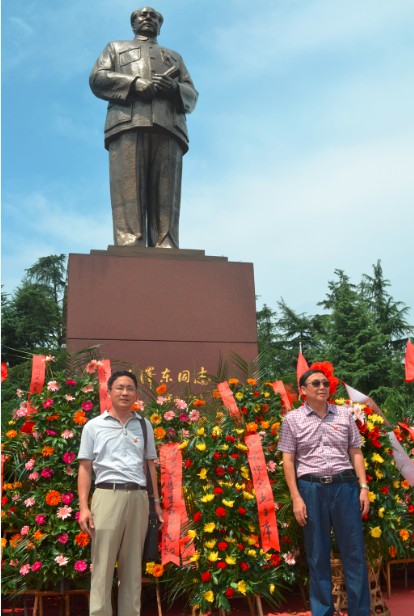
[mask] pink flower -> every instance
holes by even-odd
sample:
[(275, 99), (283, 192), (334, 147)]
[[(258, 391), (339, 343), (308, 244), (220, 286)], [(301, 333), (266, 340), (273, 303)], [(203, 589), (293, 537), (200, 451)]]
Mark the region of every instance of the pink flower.
[(76, 457), (76, 454), (72, 452), (65, 452), (63, 456), (63, 461), (67, 464), (71, 464)]
[(135, 403), (136, 409), (142, 411), (144, 410), (145, 406), (144, 402), (141, 400), (137, 400)]
[(158, 396), (156, 402), (158, 403), (156, 404), (163, 405), (166, 401), (167, 403), (168, 398), (162, 396)]
[(30, 527), (26, 525), (27, 526), (23, 526), (20, 532), (21, 535), (23, 536), (27, 535), (30, 529)]
[(67, 401), (72, 401), (76, 399), (75, 397), (68, 394), (64, 394), (66, 395), (64, 396), (66, 400)]
[(33, 563), (32, 568), (31, 566), (32, 571), (36, 571), (42, 568), (42, 563), (41, 561), (37, 561)]
[(269, 461), (267, 465), (267, 468), (269, 472), (271, 472), (275, 471), (277, 464), (276, 466), (276, 462), (272, 461)]
[(291, 552), (289, 552), (287, 553), (282, 555), (287, 565), (292, 565), (296, 564), (296, 560), (294, 556)]
[(194, 409), (190, 411), (189, 417), (190, 421), (197, 422), (200, 416), (200, 415), (199, 411), (198, 411)]
[(63, 493), (61, 496), (62, 502), (67, 505), (70, 504), (74, 497), (74, 494), (72, 493)]
[(16, 567), (19, 565), (19, 560), (15, 559), (12, 559), (9, 561), (11, 566)]
[(190, 436), (190, 432), (187, 430), (182, 429), (181, 431), (181, 435), (183, 439), (188, 438)]
[(164, 413), (164, 415), (163, 415), (165, 420), (170, 421), (173, 419), (174, 419), (175, 415), (174, 411), (171, 410)]
[(53, 399), (48, 398), (45, 402), (42, 403), (43, 408), (47, 408), (53, 405), (54, 403)]
[(35, 503), (35, 499), (33, 498), (29, 498), (25, 500), (24, 503), (27, 508), (30, 507), (32, 507)]
[(94, 389), (93, 385), (91, 384), (87, 385), (81, 390), (81, 391), (85, 393), (88, 393), (93, 391)]
[(97, 371), (98, 367), (103, 365), (102, 361), (92, 360), (86, 365), (85, 370), (86, 372), (91, 374)]
[(74, 432), (68, 429), (66, 429), (61, 433), (61, 437), (65, 439), (73, 438), (74, 436)]
[(23, 405), (27, 404), (25, 402), (19, 409), (15, 410), (13, 416), (14, 420), (15, 419), (27, 416), (27, 407)]
[(46, 522), (46, 515), (44, 514), (38, 514), (35, 519), (36, 524), (39, 525), (44, 525)]
[(177, 409), (182, 410), (188, 409), (187, 408), (187, 404), (184, 400), (180, 399), (176, 399), (175, 401), (175, 405)]
[(80, 561), (76, 561), (74, 565), (75, 570), (79, 572), (84, 572), (87, 568), (87, 563), (83, 560), (78, 560)]
[(93, 403), (90, 401), (86, 401), (81, 404), (82, 411), (83, 409), (85, 412), (90, 411), (93, 407)]
[(23, 396), (23, 392), (19, 387), (16, 391), (16, 394), (18, 398), (21, 398)]
[(19, 571), (21, 575), (27, 575), (30, 571), (31, 569), (30, 564), (26, 564), (22, 566)]
[(57, 361), (56, 360), (55, 356), (51, 355), (47, 355), (44, 360), (45, 363), (53, 362)]
[(65, 505), (57, 510), (57, 517), (64, 520), (69, 517), (71, 517), (72, 509), (72, 508)]
[(43, 470), (42, 468), (41, 475), (42, 477), (47, 479), (51, 477), (53, 473), (53, 469), (51, 468), (44, 468)]
[(75, 515), (75, 520), (78, 521), (80, 516), (80, 511), (77, 511)]
[(57, 541), (58, 541), (63, 544), (66, 544), (68, 540), (69, 536), (67, 533), (63, 533), (65, 534), (62, 534), (57, 537)]
[(50, 391), (54, 392), (59, 390), (60, 388), (60, 387), (57, 382), (58, 381), (49, 381), (47, 384), (47, 389)]
[(20, 498), (20, 494), (14, 494), (12, 497), (12, 501), (15, 501), (13, 502), (20, 500), (21, 496)]
[(190, 419), (189, 418), (185, 413), (181, 413), (179, 417), (180, 421), (185, 422), (186, 422)]
[(67, 565), (68, 561), (68, 558), (63, 556), (63, 554), (61, 554), (54, 559), (57, 564), (58, 562), (59, 566), (63, 566)]
[(25, 468), (28, 470), (32, 470), (35, 464), (35, 460), (33, 459), (31, 459), (25, 463)]
[(65, 470), (64, 468), (64, 473), (70, 476), (72, 476), (73, 475), (75, 471), (74, 470), (71, 466), (66, 466)]
[(34, 473), (29, 474), (29, 480), (34, 481), (38, 480), (39, 476), (39, 473), (37, 472), (32, 472)]
[(49, 436), (56, 436), (57, 432), (54, 430), (50, 429), (46, 429), (46, 434)]

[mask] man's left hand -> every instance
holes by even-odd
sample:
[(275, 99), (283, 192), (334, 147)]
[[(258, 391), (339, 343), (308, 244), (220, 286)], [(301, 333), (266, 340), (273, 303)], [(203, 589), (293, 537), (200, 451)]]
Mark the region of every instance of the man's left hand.
[(360, 489), (360, 504), (361, 516), (364, 516), (368, 514), (370, 505), (369, 501), (368, 490), (364, 489)]
[(164, 97), (170, 98), (174, 96), (178, 88), (178, 84), (175, 80), (168, 76), (160, 74), (156, 74), (152, 77), (152, 81), (156, 89), (157, 93)]
[(161, 526), (163, 525), (164, 521), (164, 517), (162, 508), (160, 503), (155, 503), (155, 510), (157, 514), (157, 516)]

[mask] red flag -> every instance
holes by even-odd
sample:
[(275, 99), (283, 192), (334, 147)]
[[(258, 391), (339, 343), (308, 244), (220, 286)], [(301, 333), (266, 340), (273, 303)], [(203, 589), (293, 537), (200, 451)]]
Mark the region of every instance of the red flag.
[(405, 381), (410, 382), (414, 381), (414, 344), (408, 339), (407, 343), (405, 361)]
[(6, 362), (1, 362), (1, 382), (2, 382), (8, 378), (8, 367)]
[(299, 388), (299, 382), (300, 378), (309, 368), (309, 367), (301, 351), (300, 351), (298, 355), (297, 366), (297, 372), (298, 390)]

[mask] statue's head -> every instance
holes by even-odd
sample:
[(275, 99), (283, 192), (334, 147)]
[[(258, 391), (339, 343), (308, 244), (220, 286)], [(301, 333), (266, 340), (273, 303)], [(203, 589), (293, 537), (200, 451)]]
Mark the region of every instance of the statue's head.
[(162, 14), (150, 7), (143, 7), (132, 12), (130, 19), (133, 32), (140, 35), (155, 37), (160, 33), (161, 26), (164, 20)]

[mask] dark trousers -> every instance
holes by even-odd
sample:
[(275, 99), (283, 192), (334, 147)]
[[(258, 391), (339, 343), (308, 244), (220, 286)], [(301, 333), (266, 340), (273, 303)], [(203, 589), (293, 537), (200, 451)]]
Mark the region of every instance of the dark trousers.
[(330, 559), (331, 545), (331, 529), (333, 528), (343, 565), (347, 595), (349, 616), (370, 616), (370, 595), (361, 520), (358, 483), (348, 482), (325, 484), (307, 482), (299, 479), (298, 484), (299, 491), (306, 505), (308, 518), (304, 530), (305, 545), (310, 576), (310, 599), (312, 616), (332, 616), (334, 612)]
[(109, 144), (110, 186), (114, 233), (114, 241), (116, 245), (126, 245), (159, 246), (173, 248), (179, 248), (179, 219), (180, 209), (183, 150), (178, 141), (166, 133), (149, 130), (136, 130), (123, 133)]

